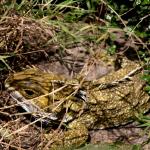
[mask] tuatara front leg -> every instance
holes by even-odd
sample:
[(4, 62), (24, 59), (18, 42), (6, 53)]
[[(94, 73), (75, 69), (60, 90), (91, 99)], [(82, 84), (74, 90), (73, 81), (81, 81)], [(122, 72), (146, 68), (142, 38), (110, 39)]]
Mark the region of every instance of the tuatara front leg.
[(57, 150), (61, 149), (59, 150), (65, 149), (65, 150), (67, 149), (76, 148), (82, 145), (87, 141), (88, 137), (88, 130), (84, 124), (74, 121), (75, 122), (70, 123), (68, 128), (67, 131), (59, 132), (61, 133), (47, 134), (45, 135), (48, 140), (51, 141), (49, 145), (51, 147), (49, 148), (53, 150)]
[(81, 116), (79, 116), (71, 122), (68, 125), (67, 131), (65, 131), (59, 134), (56, 134), (55, 138), (54, 135), (48, 134), (46, 136), (48, 140), (53, 140), (53, 142), (51, 142), (51, 149), (55, 149), (54, 150), (65, 148), (63, 149), (72, 148), (76, 148), (86, 143), (87, 139), (88, 139), (89, 135), (88, 129), (93, 128), (96, 121), (97, 121), (97, 117), (92, 113), (88, 112), (88, 113), (81, 114)]

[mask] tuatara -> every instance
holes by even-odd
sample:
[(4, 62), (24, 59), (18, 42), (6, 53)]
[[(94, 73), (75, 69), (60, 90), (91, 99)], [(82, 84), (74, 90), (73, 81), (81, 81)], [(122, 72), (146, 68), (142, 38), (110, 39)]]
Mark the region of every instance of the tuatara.
[(52, 138), (53, 142), (51, 142), (51, 148), (57, 149), (59, 147), (71, 147), (69, 146), (77, 147), (83, 144), (88, 138), (88, 130), (95, 129), (99, 129), (108, 128), (116, 126), (125, 124), (135, 119), (139, 113), (144, 113), (148, 111), (150, 107), (150, 96), (144, 91), (145, 83), (144, 81), (140, 79), (143, 71), (139, 64), (129, 60), (123, 64), (122, 68), (116, 71), (112, 72), (105, 76), (99, 79), (92, 81), (81, 81), (77, 79), (69, 80), (64, 77), (50, 73), (45, 73), (37, 69), (29, 69), (9, 76), (5, 83), (6, 87), (13, 99), (14, 99), (28, 112), (32, 113), (33, 116), (38, 118), (41, 117), (43, 122), (45, 122), (48, 124), (52, 124), (64, 126), (62, 132), (54, 138), (53, 135), (49, 134), (46, 135), (47, 138)]

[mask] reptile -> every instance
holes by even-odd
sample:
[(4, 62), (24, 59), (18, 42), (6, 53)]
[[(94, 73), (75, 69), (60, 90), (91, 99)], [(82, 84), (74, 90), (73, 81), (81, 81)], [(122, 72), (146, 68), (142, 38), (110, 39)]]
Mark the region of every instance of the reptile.
[(106, 75), (98, 79), (91, 81), (82, 81), (78, 79), (68, 79), (60, 75), (57, 75), (53, 73), (46, 73), (36, 68), (29, 69), (16, 73), (12, 74), (7, 78), (5, 82), (5, 86), (8, 91), (13, 99), (28, 112), (32, 114), (34, 117), (39, 119), (46, 124), (57, 125), (62, 128), (63, 132), (54, 136), (50, 134), (45, 134), (46, 138), (50, 139), (54, 142), (51, 142), (51, 149), (58, 149), (61, 147), (65, 148), (72, 147), (77, 147), (83, 144), (87, 141), (89, 134), (89, 130), (96, 129), (102, 129), (114, 127), (125, 124), (129, 122), (134, 120), (140, 113), (145, 113), (149, 110), (150, 106), (150, 96), (146, 93), (144, 89), (146, 84), (141, 78), (143, 71), (143, 69), (140, 64), (133, 61), (128, 60), (124, 62), (121, 68)]

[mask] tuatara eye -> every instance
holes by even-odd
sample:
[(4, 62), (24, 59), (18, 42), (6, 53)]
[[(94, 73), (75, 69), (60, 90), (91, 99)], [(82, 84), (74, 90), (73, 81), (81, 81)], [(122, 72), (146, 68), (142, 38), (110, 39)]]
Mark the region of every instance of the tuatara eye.
[(25, 97), (32, 98), (34, 98), (38, 96), (38, 93), (36, 91), (29, 89), (23, 89), (23, 95), (25, 95)]
[(30, 96), (34, 95), (34, 91), (26, 89), (23, 91), (27, 92), (25, 93)]

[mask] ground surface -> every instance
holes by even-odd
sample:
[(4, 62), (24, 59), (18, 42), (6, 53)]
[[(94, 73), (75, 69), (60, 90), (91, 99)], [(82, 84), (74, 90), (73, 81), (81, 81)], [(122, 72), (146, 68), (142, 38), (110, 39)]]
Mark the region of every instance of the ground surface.
[[(26, 149), (30, 150), (39, 149), (43, 149), (50, 144), (43, 136), (46, 131), (45, 128), (40, 127), (31, 122), (29, 118), (27, 118), (21, 113), (22, 111), (9, 96), (4, 87), (4, 81), (10, 73), (19, 71), (26, 68), (35, 66), (47, 72), (51, 71), (58, 74), (62, 74), (71, 79), (82, 71), (85, 72), (89, 66), (92, 66), (87, 77), (88, 81), (105, 75), (116, 68), (117, 67), (111, 64), (106, 64), (96, 59), (96, 54), (102, 51), (106, 51), (109, 46), (105, 41), (110, 40), (110, 33), (117, 37), (114, 41), (119, 48), (117, 53), (113, 57), (117, 59), (119, 57), (131, 57), (136, 56), (133, 58), (138, 59), (137, 54), (138, 47), (132, 43), (134, 37), (126, 38), (123, 30), (114, 28), (102, 32), (105, 37), (100, 35), (102, 31), (98, 29), (96, 25), (89, 26), (89, 30), (84, 30), (84, 28), (87, 24), (81, 23), (72, 25), (66, 24), (66, 26), (70, 27), (74, 26), (73, 30), (70, 29), (70, 36), (61, 28), (63, 26), (49, 25), (41, 21), (36, 21), (29, 18), (18, 16), (14, 14), (14, 15), (2, 19), (0, 23), (0, 38), (1, 42), (0, 47), (1, 58), (2, 62), (0, 63), (1, 67), (0, 73), (1, 77), (0, 109), (0, 134), (1, 138), (0, 141), (1, 149), (18, 149), (22, 150)], [(108, 143), (116, 143), (116, 142), (128, 144), (145, 144), (145, 149), (149, 149), (150, 145), (146, 144), (149, 139), (149, 134), (145, 134), (145, 129), (137, 127), (137, 123), (131, 123), (131, 124), (113, 129), (93, 131), (90, 131), (91, 138), (90, 143), (97, 143), (101, 142)], [(92, 38), (98, 40), (97, 44), (93, 43)], [(77, 34), (76, 38), (72, 37)]]

